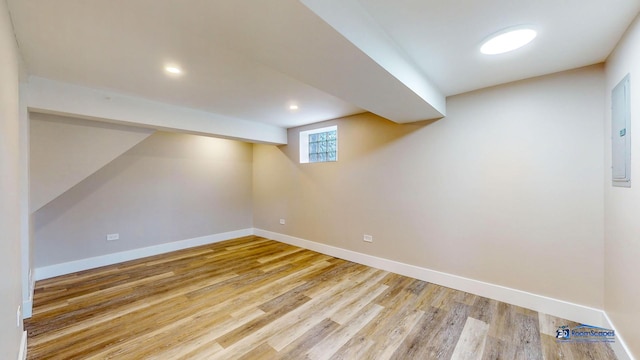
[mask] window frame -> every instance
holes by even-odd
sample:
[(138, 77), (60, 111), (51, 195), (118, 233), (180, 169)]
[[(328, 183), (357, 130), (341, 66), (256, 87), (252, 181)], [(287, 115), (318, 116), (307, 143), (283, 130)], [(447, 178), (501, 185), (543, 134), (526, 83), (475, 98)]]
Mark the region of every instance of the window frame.
[[(332, 125), (324, 127), (308, 130), (300, 131), (299, 136), (299, 161), (301, 164), (312, 163), (316, 163), (337, 162), (338, 160), (339, 149), (338, 148), (339, 141), (338, 126), (336, 125)], [(335, 160), (328, 161), (314, 162), (309, 162), (309, 135), (326, 132), (332, 131), (336, 130), (336, 156)]]

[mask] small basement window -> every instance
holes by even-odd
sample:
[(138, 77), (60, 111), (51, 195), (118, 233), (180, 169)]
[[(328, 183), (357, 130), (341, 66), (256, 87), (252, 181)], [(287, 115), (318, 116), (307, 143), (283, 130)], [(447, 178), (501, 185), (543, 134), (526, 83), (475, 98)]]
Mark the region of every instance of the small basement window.
[(337, 125), (310, 130), (300, 132), (300, 163), (334, 162), (338, 160), (338, 144)]

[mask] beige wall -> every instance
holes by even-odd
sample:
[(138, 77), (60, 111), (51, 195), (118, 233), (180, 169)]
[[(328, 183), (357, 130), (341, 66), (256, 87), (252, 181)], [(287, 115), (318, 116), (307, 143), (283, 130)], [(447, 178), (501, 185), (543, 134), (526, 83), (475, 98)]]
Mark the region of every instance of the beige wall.
[[(459, 95), (448, 99), (448, 117), (426, 124), (397, 125), (368, 113), (326, 123), (339, 125), (339, 163), (298, 164), (298, 133), (309, 126), (289, 130), (289, 146), (254, 145), (254, 227), (260, 228), (402, 262), (599, 308), (603, 307), (603, 129), (602, 124), (604, 73), (599, 65)], [(374, 235), (374, 243), (361, 241), (364, 233)], [(278, 218), (286, 218), (286, 225), (278, 225)]]
[(19, 121), (19, 56), (5, 1), (0, 1), (0, 158), (0, 227), (1, 231), (0, 242), (0, 291), (0, 359), (14, 359), (18, 357), (22, 332), (22, 326), (16, 326), (16, 312), (21, 303), (20, 226), (20, 185), (19, 142), (20, 138)]
[[(252, 145), (240, 142), (192, 135), (158, 132), (152, 135), (39, 210), (34, 215), (34, 267), (39, 267), (213, 234), (252, 227), (251, 193), (252, 169)], [(109, 233), (120, 233), (120, 240), (107, 242), (105, 236)]]
[(30, 113), (30, 134), (31, 140), (30, 157), (31, 179), (30, 186), (31, 208), (34, 212), (96, 171), (150, 135), (153, 130), (45, 114)]
[(611, 112), (607, 110), (604, 125), (605, 135), (605, 179), (605, 310), (618, 330), (623, 336), (635, 356), (640, 358), (640, 294), (640, 139), (640, 19), (636, 19), (614, 52), (607, 61), (606, 70), (606, 88), (607, 109), (610, 109), (611, 91), (626, 74), (631, 74), (631, 188), (611, 187)]

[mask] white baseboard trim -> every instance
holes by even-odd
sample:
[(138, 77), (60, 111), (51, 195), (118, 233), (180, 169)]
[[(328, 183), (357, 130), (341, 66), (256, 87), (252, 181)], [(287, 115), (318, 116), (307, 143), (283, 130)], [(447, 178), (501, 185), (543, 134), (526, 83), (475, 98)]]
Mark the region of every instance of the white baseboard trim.
[(626, 343), (619, 332), (618, 332), (613, 323), (606, 313), (607, 312), (603, 312), (603, 314), (607, 323), (604, 327), (615, 331), (616, 337), (615, 342), (610, 344), (611, 346), (617, 356), (618, 360), (635, 360), (635, 359), (631, 352)]
[[(602, 310), (502, 286), (403, 263), (357, 252), (283, 234), (255, 228), (254, 235), (267, 238), (369, 266), (466, 292), (530, 309), (543, 313), (585, 324), (616, 330), (606, 313)], [(635, 360), (626, 344), (618, 332), (616, 331), (616, 341), (611, 346), (619, 360)]]
[(515, 289), (416, 266), (361, 253), (282, 234), (260, 229), (254, 229), (255, 235), (271, 239), (347, 260), (447, 287), (519, 306), (562, 318), (595, 326), (607, 326), (606, 321), (602, 310), (568, 302)]
[(27, 331), (23, 331), (23, 333), (21, 339), (21, 343), (19, 352), (17, 360), (26, 360), (27, 356)]
[[(251, 235), (256, 235), (343, 259), (466, 292), (523, 307), (547, 314), (578, 322), (615, 330), (612, 322), (603, 310), (552, 298), (498, 285), (399, 262), (283, 234), (256, 228), (250, 228), (168, 243), (69, 262), (36, 268), (34, 272), (34, 281), (99, 267), (189, 248)], [(635, 360), (623, 339), (616, 330), (616, 343), (610, 344), (620, 360)], [(26, 330), (23, 334), (19, 360), (26, 360), (27, 336)], [(23, 302), (24, 318), (31, 316), (32, 306), (32, 299)]]
[(35, 280), (33, 276), (33, 272), (31, 269), (29, 272), (29, 297), (28, 299), (23, 301), (23, 307), (22, 305), (23, 313), (23, 319), (31, 318), (32, 314), (33, 304), (33, 298), (35, 287)]
[(33, 299), (32, 295), (28, 300), (23, 301), (22, 305), (23, 313), (23, 319), (26, 319), (32, 317)]
[(35, 280), (41, 280), (58, 276), (128, 261), (170, 252), (223, 241), (246, 236), (253, 235), (253, 228), (239, 230), (216, 234), (157, 245), (115, 253), (94, 257), (36, 268), (34, 276)]

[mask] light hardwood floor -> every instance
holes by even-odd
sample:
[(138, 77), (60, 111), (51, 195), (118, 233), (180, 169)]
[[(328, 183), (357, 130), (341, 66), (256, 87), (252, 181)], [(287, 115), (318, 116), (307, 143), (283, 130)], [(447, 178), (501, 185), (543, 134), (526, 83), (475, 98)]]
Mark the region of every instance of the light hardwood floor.
[(477, 359), (616, 359), (610, 347), (602, 343), (581, 344), (556, 342), (553, 335), (558, 326), (576, 324), (529, 310), (339, 259), (258, 237), (247, 237), (36, 282), (33, 317), (26, 322), (29, 359)]

